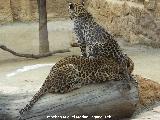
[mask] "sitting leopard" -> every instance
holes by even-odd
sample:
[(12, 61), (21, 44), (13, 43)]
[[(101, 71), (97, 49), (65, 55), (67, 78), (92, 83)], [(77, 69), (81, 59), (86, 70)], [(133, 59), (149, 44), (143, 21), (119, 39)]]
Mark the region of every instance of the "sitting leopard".
[(40, 89), (33, 97), (29, 103), (24, 108), (19, 111), (20, 114), (23, 114), (24, 112), (29, 110), (39, 99), (41, 97), (47, 93), (66, 93), (79, 88), (85, 85), (87, 85), (93, 83), (99, 83), (110, 80), (123, 80), (127, 79), (126, 74), (123, 73), (123, 68), (119, 66), (119, 64), (113, 60), (111, 59), (100, 57), (96, 57), (95, 59), (91, 59), (79, 56), (69, 56), (67, 57), (66, 57), (61, 60), (54, 65), (51, 70), (45, 81)]
[[(94, 58), (98, 56), (101, 56), (113, 59), (124, 67), (127, 67), (127, 65), (131, 64), (133, 65), (132, 68), (134, 69), (134, 64), (130, 58), (125, 54), (122, 51), (119, 45), (116, 40), (112, 37), (112, 35), (107, 32), (104, 28), (97, 23), (95, 21), (91, 14), (86, 10), (84, 6), (84, 3), (83, 0), (81, 4), (77, 3), (76, 4), (72, 3), (69, 3), (69, 9), (70, 17), (74, 22), (74, 31), (77, 37), (79, 46), (80, 47), (82, 56)], [(87, 49), (87, 53), (86, 51)], [(130, 72), (129, 70), (128, 72)], [(133, 63), (130, 63), (131, 62)]]

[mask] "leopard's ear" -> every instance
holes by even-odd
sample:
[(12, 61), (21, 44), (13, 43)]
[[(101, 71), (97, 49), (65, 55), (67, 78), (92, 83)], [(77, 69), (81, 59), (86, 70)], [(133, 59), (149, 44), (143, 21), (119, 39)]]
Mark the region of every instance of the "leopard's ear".
[(86, 0), (81, 0), (81, 3), (84, 7), (85, 2), (84, 1)]

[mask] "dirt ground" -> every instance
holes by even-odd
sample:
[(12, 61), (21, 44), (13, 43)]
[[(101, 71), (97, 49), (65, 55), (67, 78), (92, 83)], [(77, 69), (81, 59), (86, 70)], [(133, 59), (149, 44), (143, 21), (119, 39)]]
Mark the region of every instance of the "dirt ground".
[[(15, 120), (16, 116), (13, 117), (12, 115), (25, 105), (38, 90), (41, 86), (49, 72), (51, 67), (59, 60), (64, 57), (70, 55), (77, 55), (81, 54), (79, 48), (68, 48), (72, 51), (68, 53), (66, 53), (53, 55), (53, 56), (36, 60), (35, 59), (31, 59), (19, 58), (11, 55), (1, 50), (0, 51), (1, 56), (0, 61), (0, 118), (4, 119), (4, 115), (9, 114), (8, 118), (5, 118), (5, 120), (9, 120), (14, 118)], [(119, 39), (119, 43), (120, 43), (124, 51), (131, 57), (135, 64), (135, 67), (134, 74), (137, 74), (149, 79), (153, 80), (158, 83), (160, 83), (160, 49), (156, 49), (149, 47), (148, 47), (141, 45), (132, 45), (132, 46), (124, 42)], [(62, 34), (62, 31), (57, 31), (60, 32), (56, 35)], [(60, 39), (65, 39), (65, 35), (64, 38), (61, 35)], [(140, 119), (145, 116), (139, 116), (139, 120)], [(10, 29), (9, 26), (8, 29)], [(159, 107), (158, 110), (160, 109)]]
[(139, 93), (139, 104), (136, 111), (133, 116), (138, 119), (142, 120), (147, 119), (158, 120), (160, 117), (160, 102), (159, 104), (160, 98), (160, 84), (159, 84), (156, 82), (149, 79), (143, 77), (139, 75), (136, 75), (134, 76), (135, 78), (138, 82), (139, 86), (138, 85)]

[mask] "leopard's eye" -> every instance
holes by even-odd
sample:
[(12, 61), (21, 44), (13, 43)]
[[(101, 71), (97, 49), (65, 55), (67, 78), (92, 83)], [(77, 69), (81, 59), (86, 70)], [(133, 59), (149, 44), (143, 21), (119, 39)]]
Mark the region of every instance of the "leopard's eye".
[(70, 3), (69, 4), (69, 9), (73, 10), (74, 8), (74, 4)]

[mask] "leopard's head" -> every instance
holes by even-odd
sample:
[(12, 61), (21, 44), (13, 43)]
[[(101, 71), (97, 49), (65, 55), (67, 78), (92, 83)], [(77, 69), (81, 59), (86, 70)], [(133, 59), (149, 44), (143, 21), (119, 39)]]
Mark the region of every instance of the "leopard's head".
[(71, 3), (70, 1), (69, 6), (69, 10), (70, 18), (73, 19), (77, 19), (75, 18), (86, 16), (88, 13), (84, 6), (84, 2), (78, 3)]

